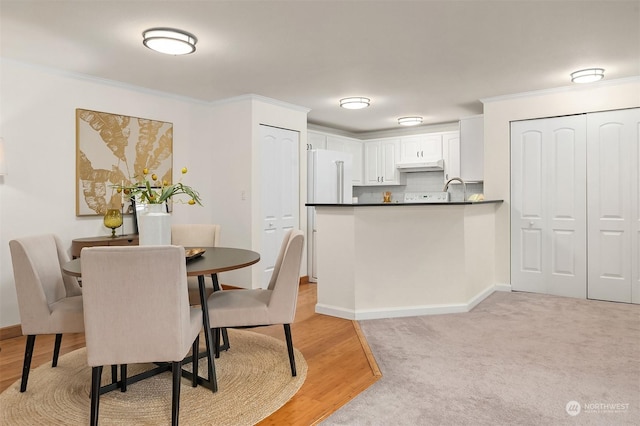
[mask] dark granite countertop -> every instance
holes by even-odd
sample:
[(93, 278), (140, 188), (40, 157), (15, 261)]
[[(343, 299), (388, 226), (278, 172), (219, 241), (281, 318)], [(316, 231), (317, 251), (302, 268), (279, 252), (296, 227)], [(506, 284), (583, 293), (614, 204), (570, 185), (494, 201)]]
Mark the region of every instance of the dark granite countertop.
[(403, 206), (432, 206), (455, 205), (473, 205), (497, 203), (502, 203), (504, 200), (482, 200), (484, 201), (448, 202), (426, 203), (403, 203), (399, 202), (385, 203), (362, 203), (352, 204), (310, 203), (306, 203), (305, 206), (314, 207), (375, 207), (382, 206), (380, 207)]

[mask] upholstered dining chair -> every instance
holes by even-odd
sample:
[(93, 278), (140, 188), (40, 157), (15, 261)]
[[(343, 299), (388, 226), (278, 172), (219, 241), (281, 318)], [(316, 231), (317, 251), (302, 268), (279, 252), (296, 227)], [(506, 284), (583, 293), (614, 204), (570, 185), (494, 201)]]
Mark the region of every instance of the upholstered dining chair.
[[(173, 245), (179, 245), (185, 247), (215, 247), (219, 245), (220, 233), (220, 224), (173, 224), (171, 227), (171, 239)], [(190, 305), (201, 305), (198, 279), (196, 276), (187, 277)], [(205, 295), (208, 296), (215, 291), (220, 291), (221, 287), (218, 281), (217, 274), (213, 274), (209, 277), (204, 277), (205, 287)], [(223, 342), (222, 348), (226, 350), (230, 347), (228, 334), (226, 329), (217, 329), (216, 334), (221, 334)]]
[[(87, 363), (92, 367), (91, 402), (91, 424), (96, 425), (98, 420), (101, 374), (104, 365), (122, 365), (153, 362), (170, 362), (173, 373), (172, 424), (178, 425), (182, 361), (191, 349), (193, 353), (194, 373), (197, 369), (199, 334), (202, 327), (202, 309), (190, 307), (188, 299), (185, 251), (183, 247), (169, 245), (165, 246), (151, 246), (144, 246), (83, 248), (81, 259)], [(126, 389), (126, 367), (123, 371), (122, 386)], [(193, 380), (191, 385), (196, 386), (197, 382)]]
[[(283, 324), (292, 375), (297, 376), (290, 324), (294, 321), (298, 294), (301, 262), (304, 245), (304, 236), (301, 230), (290, 230), (285, 234), (268, 287), (264, 289), (248, 289), (228, 290), (212, 293), (207, 300), (211, 327), (215, 329), (224, 327), (233, 328), (247, 328), (279, 324)], [(219, 342), (215, 342), (216, 356)], [(218, 341), (218, 333), (214, 334)]]
[[(220, 225), (216, 224), (173, 224), (171, 227), (171, 244), (186, 247), (215, 247), (219, 245), (220, 231)], [(192, 305), (200, 305), (199, 286), (197, 277), (188, 277), (189, 298)], [(213, 292), (220, 290), (217, 280), (212, 276), (210, 280), (205, 278), (206, 292), (207, 296)]]
[(80, 333), (84, 332), (82, 291), (76, 278), (67, 275), (62, 272), (61, 266), (70, 260), (58, 236), (51, 234), (43, 234), (16, 239), (9, 242), (22, 331), (23, 335), (27, 336), (20, 392), (26, 391), (35, 340), (37, 335), (56, 334), (53, 354), (52, 367), (56, 367), (63, 333)]

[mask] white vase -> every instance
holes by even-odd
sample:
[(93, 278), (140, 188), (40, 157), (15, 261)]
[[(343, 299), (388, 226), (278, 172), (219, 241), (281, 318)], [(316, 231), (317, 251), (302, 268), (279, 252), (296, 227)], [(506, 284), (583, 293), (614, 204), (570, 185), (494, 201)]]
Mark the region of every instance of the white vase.
[(147, 204), (140, 215), (139, 232), (139, 245), (171, 245), (171, 215), (167, 213), (165, 203), (161, 204)]

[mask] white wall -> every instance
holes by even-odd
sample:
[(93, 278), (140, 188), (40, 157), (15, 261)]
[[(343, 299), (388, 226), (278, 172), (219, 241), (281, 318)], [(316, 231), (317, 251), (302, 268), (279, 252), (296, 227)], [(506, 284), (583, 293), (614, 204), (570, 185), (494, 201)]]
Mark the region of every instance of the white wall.
[(489, 99), (484, 99), (484, 141), (485, 145), (484, 184), (485, 199), (501, 199), (505, 201), (496, 211), (496, 285), (510, 284), (510, 121), (540, 118), (636, 107), (640, 106), (640, 77), (615, 81), (603, 81), (595, 84), (562, 88), (555, 90), (535, 92)]
[[(182, 180), (201, 192), (204, 206), (174, 205), (173, 223), (221, 223), (221, 244), (250, 248), (249, 227), (238, 226), (239, 221), (249, 223), (251, 206), (241, 200), (238, 189), (247, 189), (247, 201), (251, 194), (251, 157), (246, 155), (252, 144), (250, 102), (215, 105), (111, 82), (86, 78), (3, 59), (0, 63), (0, 136), (4, 137), (9, 174), (0, 178), (0, 327), (18, 324), (19, 320), (8, 242), (12, 239), (27, 235), (52, 232), (60, 236), (67, 248), (74, 238), (109, 234), (99, 216), (75, 217), (76, 134), (75, 129), (75, 109), (81, 108), (171, 122), (174, 130), (173, 158), (174, 170), (179, 171), (185, 165), (190, 171)], [(235, 133), (217, 131), (221, 122), (227, 123), (226, 130), (235, 127)], [(241, 130), (243, 121), (236, 127), (227, 124), (246, 120), (247, 130)], [(125, 231), (132, 232), (131, 219), (125, 219)], [(225, 278), (221, 277), (222, 282), (235, 284)]]
[[(215, 159), (215, 170), (209, 171), (215, 178), (213, 184), (221, 195), (220, 199), (215, 200), (216, 208), (214, 221), (230, 225), (222, 229), (221, 236), (227, 236), (226, 245), (237, 247), (250, 247), (260, 252), (262, 245), (262, 220), (260, 200), (261, 188), (261, 158), (259, 126), (264, 124), (300, 132), (300, 229), (306, 230), (306, 211), (303, 203), (306, 199), (306, 151), (301, 147), (306, 147), (307, 133), (306, 124), (308, 109), (254, 95), (224, 100), (213, 104), (210, 119), (213, 138), (210, 156)], [(235, 284), (241, 287), (257, 288), (261, 286), (260, 279), (263, 267), (258, 263), (252, 267), (225, 273), (223, 283)], [(303, 259), (302, 275), (306, 275), (306, 260)]]

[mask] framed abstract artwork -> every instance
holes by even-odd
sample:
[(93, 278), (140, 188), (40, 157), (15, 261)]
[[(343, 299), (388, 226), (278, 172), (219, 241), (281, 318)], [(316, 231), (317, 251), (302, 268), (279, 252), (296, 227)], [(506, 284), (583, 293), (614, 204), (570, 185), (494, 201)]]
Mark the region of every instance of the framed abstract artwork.
[(130, 202), (125, 196), (114, 189), (112, 185), (134, 185), (142, 176), (145, 168), (153, 172), (163, 181), (172, 183), (172, 165), (173, 123), (76, 108), (76, 216), (103, 215), (108, 208), (129, 208)]

